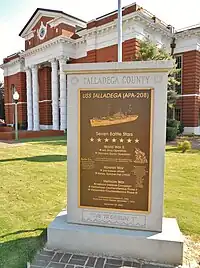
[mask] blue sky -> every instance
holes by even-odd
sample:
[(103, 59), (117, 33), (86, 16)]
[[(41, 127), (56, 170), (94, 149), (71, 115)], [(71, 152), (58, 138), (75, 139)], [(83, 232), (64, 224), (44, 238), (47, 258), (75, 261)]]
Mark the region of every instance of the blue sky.
[[(18, 36), (19, 33), (37, 7), (45, 8), (62, 10), (65, 12), (83, 19), (87, 21), (95, 18), (111, 11), (117, 9), (117, 0), (45, 0), (0, 0), (0, 29), (1, 33), (0, 46), (0, 64), (3, 58), (24, 48), (24, 40)], [(171, 24), (177, 28), (180, 28), (199, 23), (200, 19), (199, 11), (200, 9), (200, 0), (191, 0), (183, 4), (184, 1), (178, 0), (138, 0), (137, 3), (167, 23)], [(122, 6), (130, 4), (134, 2), (134, 0), (122, 0)], [(3, 78), (3, 74), (0, 69), (0, 82)]]

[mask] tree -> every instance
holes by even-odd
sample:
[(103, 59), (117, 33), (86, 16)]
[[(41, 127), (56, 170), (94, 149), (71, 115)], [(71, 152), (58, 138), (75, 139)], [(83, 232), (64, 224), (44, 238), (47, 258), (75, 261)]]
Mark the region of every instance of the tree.
[[(140, 61), (159, 60), (173, 60), (173, 58), (162, 46), (161, 48), (149, 40), (144, 40), (139, 42), (139, 49), (136, 55), (136, 56), (135, 60)], [(176, 67), (176, 65), (174, 61), (174, 66), (170, 73), (169, 72), (168, 83), (168, 93), (167, 97), (168, 109), (174, 109), (178, 95), (176, 91), (176, 85), (177, 85), (181, 84), (176, 80), (176, 75), (179, 71)]]
[(0, 119), (4, 119), (5, 112), (4, 109), (4, 86), (2, 82), (0, 82)]

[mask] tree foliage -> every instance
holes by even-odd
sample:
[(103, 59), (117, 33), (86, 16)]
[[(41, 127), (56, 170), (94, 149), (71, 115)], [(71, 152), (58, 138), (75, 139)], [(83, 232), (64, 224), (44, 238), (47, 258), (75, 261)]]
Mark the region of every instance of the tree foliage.
[(4, 86), (3, 82), (0, 82), (0, 94), (3, 94), (4, 96)]
[[(136, 55), (135, 61), (141, 61), (160, 60), (173, 60), (173, 57), (166, 51), (164, 47), (159, 47), (155, 44), (149, 40), (144, 40), (139, 42), (139, 49)], [(175, 89), (175, 86), (180, 84), (176, 79), (176, 75), (179, 71), (181, 71), (176, 68), (175, 60), (174, 62), (174, 66), (170, 73), (169, 72), (168, 81), (168, 98), (167, 96), (168, 102), (168, 106), (169, 108), (173, 108), (175, 106), (178, 95)]]
[(157, 60), (163, 60), (172, 59), (172, 57), (165, 49), (161, 47), (161, 48), (159, 47), (155, 44), (149, 40), (141, 40), (139, 44), (139, 49), (136, 55), (136, 60), (140, 61)]

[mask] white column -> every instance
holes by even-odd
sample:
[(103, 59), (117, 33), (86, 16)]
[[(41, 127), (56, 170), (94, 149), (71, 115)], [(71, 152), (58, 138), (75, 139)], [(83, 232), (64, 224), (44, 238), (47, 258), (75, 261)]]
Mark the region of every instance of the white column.
[(26, 68), (26, 84), (27, 100), (27, 114), (28, 128), (29, 132), (31, 130), (33, 130), (33, 113), (32, 96), (32, 87), (31, 74), (31, 70), (30, 68)]
[(39, 117), (39, 93), (38, 76), (38, 70), (37, 65), (33, 65), (35, 66), (32, 66), (32, 78), (33, 96), (33, 130), (36, 131), (40, 130)]
[(65, 130), (67, 127), (67, 90), (66, 75), (64, 71), (64, 64), (66, 64), (66, 58), (61, 58), (60, 60), (59, 58), (60, 74), (60, 119), (61, 123), (60, 128), (61, 130)]
[(53, 129), (55, 130), (59, 130), (59, 104), (58, 87), (58, 63), (56, 59), (54, 59), (50, 61), (51, 63), (52, 72), (51, 73), (51, 85), (52, 90), (51, 94), (52, 98), (52, 113)]

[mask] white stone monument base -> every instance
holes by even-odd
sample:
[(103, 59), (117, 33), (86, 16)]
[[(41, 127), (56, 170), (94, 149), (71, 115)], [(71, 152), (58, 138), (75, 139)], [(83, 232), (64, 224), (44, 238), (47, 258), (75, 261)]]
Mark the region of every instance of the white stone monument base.
[(61, 250), (65, 252), (80, 253), (91, 255), (90, 254), (98, 256), (106, 256), (119, 257), (125, 259), (140, 259), (152, 262), (157, 262), (157, 263), (177, 265), (182, 264), (183, 254), (183, 237), (178, 226), (176, 219), (168, 218), (163, 218), (163, 230), (161, 233), (149, 231), (143, 231), (131, 230), (107, 227), (91, 226), (87, 225), (71, 224), (67, 222), (67, 211), (62, 211), (49, 226), (47, 232), (47, 248)]

